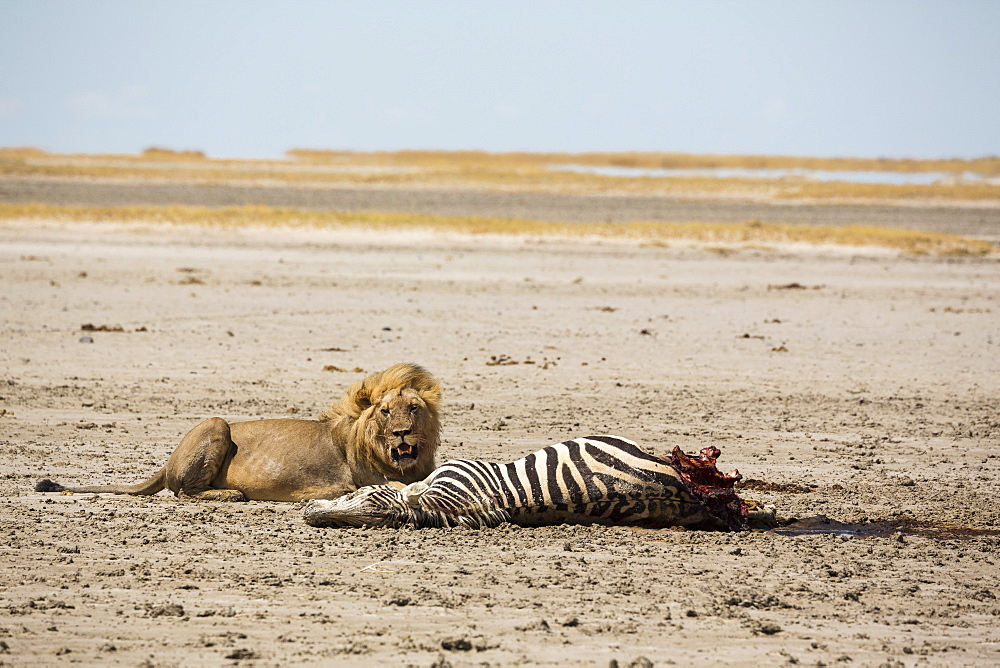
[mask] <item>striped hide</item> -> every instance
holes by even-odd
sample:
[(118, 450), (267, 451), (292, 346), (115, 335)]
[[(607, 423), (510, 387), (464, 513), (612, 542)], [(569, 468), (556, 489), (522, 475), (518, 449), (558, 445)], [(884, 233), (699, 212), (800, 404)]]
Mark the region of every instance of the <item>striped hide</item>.
[(314, 500), (306, 503), (303, 517), (312, 526), (453, 527), (489, 528), (505, 522), (526, 526), (561, 524), (602, 524), (658, 528), (670, 526), (725, 530), (747, 529), (747, 508), (732, 486), (742, 477), (736, 471), (723, 475), (714, 467), (719, 449), (706, 447), (698, 456), (685, 455), (676, 447), (669, 461), (643, 452), (635, 443), (617, 436), (587, 436), (552, 445), (507, 464), (463, 459), (447, 461), (424, 479), (400, 490), (386, 485), (368, 486), (334, 500)]

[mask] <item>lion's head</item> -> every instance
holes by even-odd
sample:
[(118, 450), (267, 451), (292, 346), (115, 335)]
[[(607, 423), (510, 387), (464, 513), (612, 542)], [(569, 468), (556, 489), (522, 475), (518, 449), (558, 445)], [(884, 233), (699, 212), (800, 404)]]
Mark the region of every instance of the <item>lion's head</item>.
[(413, 363), (402, 363), (373, 374), (350, 387), (342, 398), (319, 419), (337, 422), (335, 429), (344, 430), (348, 457), (354, 467), (363, 467), (382, 475), (387, 479), (408, 482), (424, 479), (435, 467), (435, 454), (440, 442), (440, 420), (441, 385), (424, 369)]

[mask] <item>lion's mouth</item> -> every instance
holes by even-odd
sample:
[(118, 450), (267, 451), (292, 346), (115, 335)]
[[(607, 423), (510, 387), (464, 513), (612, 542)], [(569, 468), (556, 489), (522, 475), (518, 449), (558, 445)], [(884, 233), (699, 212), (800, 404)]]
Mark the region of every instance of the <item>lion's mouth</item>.
[[(415, 439), (409, 439), (405, 437), (399, 439), (399, 441), (396, 446), (391, 448), (390, 453), (394, 462), (402, 468), (404, 468), (415, 464), (418, 458), (418, 446)], [(412, 440), (412, 443), (408, 443), (407, 440)]]

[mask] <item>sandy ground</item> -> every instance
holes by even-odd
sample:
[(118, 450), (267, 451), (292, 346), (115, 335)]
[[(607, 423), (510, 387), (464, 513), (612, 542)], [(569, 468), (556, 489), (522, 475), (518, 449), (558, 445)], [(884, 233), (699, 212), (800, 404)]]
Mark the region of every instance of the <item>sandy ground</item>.
[[(0, 664), (11, 665), (610, 665), (996, 665), (1000, 660), (1000, 510), (995, 499), (1000, 463), (1000, 274), (996, 260), (905, 258), (877, 251), (823, 249), (747, 250), (726, 254), (693, 248), (441, 236), (47, 226), (5, 224), (0, 231), (0, 547)], [(744, 496), (775, 505), (784, 518), (813, 518), (814, 531), (740, 533), (573, 527), (483, 530), (326, 530), (307, 527), (295, 503), (185, 503), (166, 496), (38, 495), (31, 487), (43, 476), (68, 484), (141, 480), (161, 465), (184, 432), (203, 418), (314, 417), (361, 373), (323, 371), (327, 365), (370, 372), (400, 361), (419, 361), (446, 386), (443, 455), (509, 460), (569, 436), (617, 432), (663, 455), (676, 443), (691, 452), (712, 443), (724, 451), (719, 465), (753, 479)], [(502, 355), (519, 364), (489, 365)]]

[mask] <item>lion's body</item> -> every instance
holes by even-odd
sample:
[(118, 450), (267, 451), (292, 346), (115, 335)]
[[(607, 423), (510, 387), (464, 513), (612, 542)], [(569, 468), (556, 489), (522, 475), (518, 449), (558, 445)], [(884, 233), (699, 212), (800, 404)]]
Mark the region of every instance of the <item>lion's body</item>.
[(65, 488), (49, 481), (39, 482), (39, 491), (105, 492), (149, 495), (166, 488), (180, 497), (214, 500), (264, 500), (287, 501), (336, 498), (362, 486), (396, 481), (406, 484), (425, 478), (435, 467), (434, 456), (439, 443), (440, 385), (421, 367), (411, 364), (398, 364), (353, 385), (338, 402), (316, 420), (274, 419), (230, 423), (221, 418), (208, 418), (186, 435), (171, 455), (166, 465), (149, 479), (135, 485), (111, 485)]

